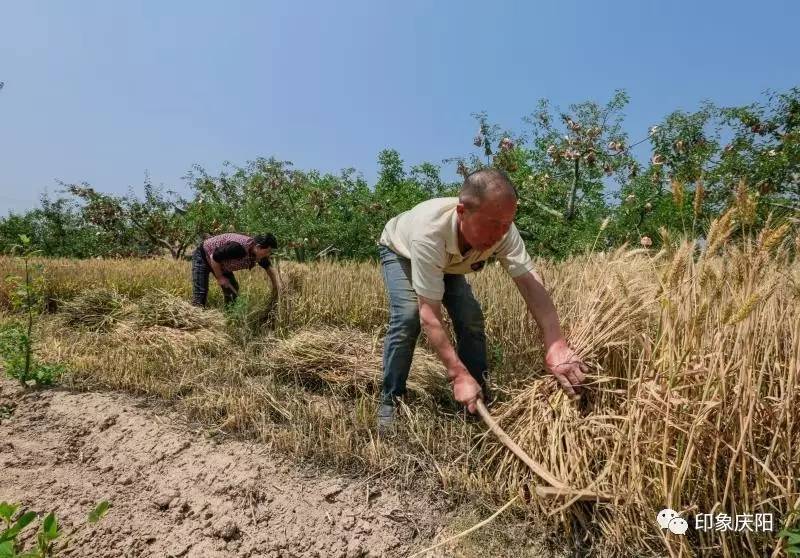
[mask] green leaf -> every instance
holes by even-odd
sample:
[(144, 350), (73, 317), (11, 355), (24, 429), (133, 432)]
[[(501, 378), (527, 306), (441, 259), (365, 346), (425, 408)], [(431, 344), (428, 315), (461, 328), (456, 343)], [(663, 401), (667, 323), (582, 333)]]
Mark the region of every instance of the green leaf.
[(103, 501), (96, 506), (94, 510), (89, 513), (88, 519), (89, 523), (96, 523), (104, 517), (110, 506), (109, 502)]
[(44, 531), (45, 530), (41, 530), (37, 535), (37, 541), (38, 553), (43, 556), (46, 556), (46, 552), (49, 545), (47, 537)]
[(37, 517), (35, 512), (27, 512), (18, 518), (13, 526), (0, 535), (0, 543), (14, 539), (17, 535), (20, 532)]
[(21, 531), (23, 529), (29, 524), (36, 518), (36, 513), (31, 511), (32, 512), (27, 512), (23, 514), (17, 519), (15, 524), (15, 528), (17, 528)]
[(0, 543), (0, 558), (14, 558), (15, 554), (14, 553), (13, 544), (11, 541), (8, 541)]
[(30, 245), (30, 239), (27, 235), (23, 234), (19, 234), (19, 238), (23, 246), (26, 246)]
[(18, 505), (13, 505), (6, 502), (0, 502), (0, 518), (4, 519), (8, 522), (10, 522), (15, 513), (18, 508)]
[(58, 537), (59, 533), (57, 520), (53, 512), (49, 513), (44, 520), (42, 528), (46, 538), (52, 541)]
[(794, 545), (796, 546), (789, 546), (786, 550), (787, 554), (792, 555), (800, 555), (800, 546)]

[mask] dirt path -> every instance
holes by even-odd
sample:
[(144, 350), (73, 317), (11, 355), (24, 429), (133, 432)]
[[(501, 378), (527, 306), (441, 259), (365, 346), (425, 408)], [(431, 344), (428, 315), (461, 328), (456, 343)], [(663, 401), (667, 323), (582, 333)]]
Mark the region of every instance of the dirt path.
[[(38, 512), (56, 511), (63, 524), (81, 523), (94, 503), (107, 498), (114, 505), (101, 523), (76, 535), (69, 556), (277, 557), (302, 556), (346, 557), (367, 556), (404, 556), (435, 536), (444, 513), (444, 503), (427, 495), (402, 493), (367, 482), (330, 476), (281, 462), (261, 446), (232, 441), (219, 444), (181, 425), (181, 421), (162, 407), (154, 408), (141, 399), (110, 393), (74, 393), (55, 389), (22, 395), (14, 384), (4, 379), (0, 381), (0, 500), (19, 502)], [(1, 410), (10, 402), (17, 405), (10, 416)]]

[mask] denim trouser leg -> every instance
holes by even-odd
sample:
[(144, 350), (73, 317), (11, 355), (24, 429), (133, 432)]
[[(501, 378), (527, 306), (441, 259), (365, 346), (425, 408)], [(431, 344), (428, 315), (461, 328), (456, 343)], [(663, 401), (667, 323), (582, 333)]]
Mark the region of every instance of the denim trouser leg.
[(389, 300), (390, 314), (388, 330), (384, 340), (382, 402), (391, 404), (394, 398), (404, 395), (406, 391), (406, 382), (411, 365), (414, 349), (421, 329), (420, 325), (417, 294), (412, 287), (410, 261), (381, 246), (379, 250), (383, 277)]
[(451, 319), (457, 344), (457, 352), (460, 359), (484, 390), (486, 387), (483, 373), (488, 370), (487, 352), (483, 313), (480, 304), (476, 299), (469, 284), (463, 275), (456, 275), (446, 274), (444, 278), (445, 288), (443, 303)]
[(192, 280), (193, 290), (192, 303), (197, 306), (206, 306), (208, 294), (210, 268), (205, 259), (203, 254), (202, 243), (196, 250), (193, 255), (192, 262)]
[[(407, 380), (417, 339), (420, 331), (418, 300), (411, 283), (411, 262), (384, 247), (380, 247), (382, 272), (390, 303), (390, 314), (389, 327), (384, 342), (383, 364), (384, 370), (382, 396), (383, 402), (388, 403), (405, 393)], [(483, 373), (488, 370), (488, 364), (483, 314), (481, 308), (464, 276), (446, 274), (444, 278), (445, 292), (442, 301), (453, 323), (458, 355), (470, 373), (485, 390)]]

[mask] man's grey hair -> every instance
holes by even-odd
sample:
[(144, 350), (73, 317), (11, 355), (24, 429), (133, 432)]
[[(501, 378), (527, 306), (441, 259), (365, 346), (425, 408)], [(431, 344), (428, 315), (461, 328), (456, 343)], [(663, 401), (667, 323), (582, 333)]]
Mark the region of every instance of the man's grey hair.
[(459, 195), (459, 200), (470, 210), (477, 209), (485, 199), (490, 192), (497, 192), (513, 196), (514, 200), (518, 200), (518, 193), (513, 183), (510, 178), (504, 171), (494, 168), (484, 168), (470, 173), (465, 179)]

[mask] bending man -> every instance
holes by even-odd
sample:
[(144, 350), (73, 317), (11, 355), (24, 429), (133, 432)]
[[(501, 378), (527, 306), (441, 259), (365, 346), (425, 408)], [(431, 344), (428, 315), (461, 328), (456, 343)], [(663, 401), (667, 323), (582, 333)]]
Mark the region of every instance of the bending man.
[[(513, 280), (543, 333), (547, 367), (570, 396), (575, 397), (587, 369), (563, 338), (555, 306), (534, 269), (532, 261), (513, 222), (517, 205), (516, 190), (504, 172), (494, 169), (482, 169), (471, 174), (466, 178), (458, 197), (430, 199), (393, 218), (386, 224), (379, 241), (381, 265), (390, 305), (390, 322), (384, 343), (382, 400), (378, 413), (378, 428), (383, 431), (394, 424), (396, 399), (404, 394), (417, 338), (422, 328), (446, 368), (455, 399), (474, 414), (477, 398), (486, 396), (487, 349), (482, 310), (463, 275), (482, 269), (489, 257), (495, 256)], [(453, 323), (457, 349), (453, 348), (443, 327), (442, 304), (446, 308)]]
[(273, 292), (279, 293), (280, 284), (277, 274), (272, 266), (269, 258), (273, 249), (277, 249), (277, 242), (272, 233), (253, 237), (235, 233), (224, 233), (207, 239), (199, 245), (194, 254), (192, 262), (193, 304), (204, 307), (207, 302), (209, 279), (209, 274), (213, 273), (223, 292), (226, 304), (233, 302), (238, 296), (239, 286), (233, 272), (245, 269), (252, 269), (256, 263), (264, 269), (271, 280)]

